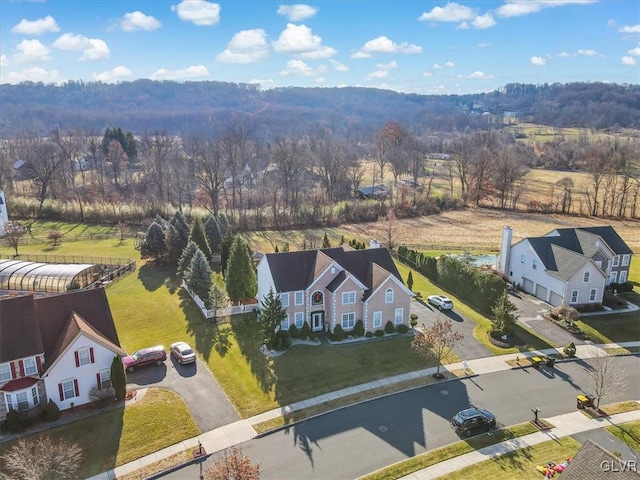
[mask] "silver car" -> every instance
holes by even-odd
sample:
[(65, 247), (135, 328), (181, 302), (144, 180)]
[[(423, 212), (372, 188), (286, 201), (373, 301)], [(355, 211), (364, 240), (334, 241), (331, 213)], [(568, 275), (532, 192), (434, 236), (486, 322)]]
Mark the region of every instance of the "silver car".
[(180, 364), (184, 364), (193, 363), (196, 361), (196, 354), (188, 344), (184, 342), (177, 342), (170, 345), (170, 352), (176, 359)]
[(428, 303), (441, 309), (452, 310), (453, 308), (453, 303), (448, 297), (440, 295), (432, 295), (427, 298)]

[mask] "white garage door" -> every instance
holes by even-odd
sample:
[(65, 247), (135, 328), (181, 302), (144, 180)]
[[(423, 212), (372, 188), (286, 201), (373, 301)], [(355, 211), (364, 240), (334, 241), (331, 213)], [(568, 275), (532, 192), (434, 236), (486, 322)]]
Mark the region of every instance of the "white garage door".
[(547, 299), (548, 290), (546, 287), (539, 285), (536, 286), (536, 291), (535, 296), (540, 299), (546, 301)]
[(531, 294), (533, 293), (534, 285), (533, 281), (524, 277), (523, 278), (523, 284), (522, 286), (524, 291)]
[(561, 304), (562, 303), (562, 299), (561, 295), (555, 292), (551, 291), (549, 303), (553, 306), (557, 306)]

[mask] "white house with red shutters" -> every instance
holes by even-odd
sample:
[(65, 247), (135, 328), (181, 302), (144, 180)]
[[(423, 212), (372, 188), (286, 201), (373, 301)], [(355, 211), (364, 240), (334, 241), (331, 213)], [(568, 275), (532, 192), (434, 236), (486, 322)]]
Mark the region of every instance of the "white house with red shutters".
[(16, 410), (29, 417), (37, 414), (49, 400), (53, 400), (61, 410), (91, 402), (91, 390), (110, 387), (110, 368), (115, 355), (126, 355), (120, 344), (104, 289), (100, 288), (61, 295), (42, 297), (30, 295), (0, 297), (0, 420), (5, 420), (8, 410)]

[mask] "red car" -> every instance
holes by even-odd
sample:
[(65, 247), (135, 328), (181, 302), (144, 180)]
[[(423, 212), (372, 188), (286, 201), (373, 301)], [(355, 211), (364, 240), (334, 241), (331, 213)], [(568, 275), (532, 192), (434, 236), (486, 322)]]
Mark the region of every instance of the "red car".
[(127, 372), (132, 372), (139, 367), (153, 364), (159, 366), (168, 358), (163, 346), (159, 345), (153, 347), (142, 349), (129, 356), (124, 357), (123, 360), (124, 367)]

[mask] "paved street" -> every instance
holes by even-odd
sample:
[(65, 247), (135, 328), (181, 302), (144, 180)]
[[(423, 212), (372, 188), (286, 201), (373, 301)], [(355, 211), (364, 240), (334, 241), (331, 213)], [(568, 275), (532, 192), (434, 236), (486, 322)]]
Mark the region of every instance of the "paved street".
[[(560, 362), (553, 370), (543, 367), (538, 371), (531, 368), (510, 370), (464, 379), (445, 382), (353, 406), (295, 425), (290, 428), (242, 444), (243, 451), (254, 461), (261, 463), (261, 478), (354, 478), (387, 465), (453, 442), (459, 439), (449, 426), (449, 418), (458, 411), (472, 404), (494, 412), (500, 425), (511, 425), (532, 419), (531, 408), (539, 407), (543, 418), (574, 411), (576, 407), (576, 395), (589, 390), (585, 373), (585, 365), (583, 361)], [(640, 379), (636, 373), (640, 367), (640, 358), (633, 356), (620, 358), (620, 367), (629, 373), (629, 384), (615, 395), (606, 399), (607, 403), (625, 399), (640, 398)], [(199, 465), (184, 468), (165, 477), (170, 479), (199, 478)]]

